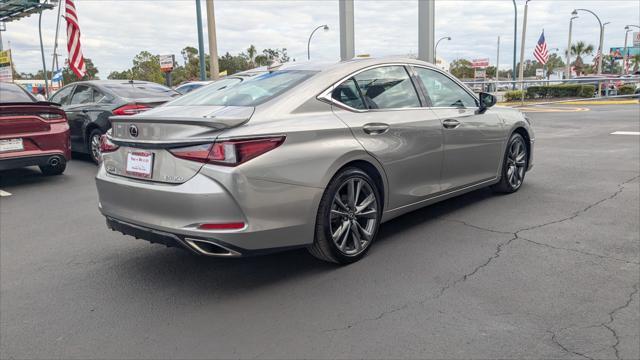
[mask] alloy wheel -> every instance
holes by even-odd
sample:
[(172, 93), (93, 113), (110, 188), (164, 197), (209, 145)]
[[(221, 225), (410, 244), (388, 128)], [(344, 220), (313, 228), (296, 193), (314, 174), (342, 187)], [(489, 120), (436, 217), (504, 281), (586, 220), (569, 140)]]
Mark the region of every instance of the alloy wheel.
[(507, 179), (510, 185), (514, 190), (520, 187), (523, 181), (526, 169), (527, 155), (527, 150), (525, 145), (521, 139), (519, 137), (511, 143), (507, 157)]
[(330, 212), (330, 230), (333, 241), (339, 251), (345, 255), (350, 256), (355, 256), (363, 252), (369, 245), (372, 241), (379, 217), (377, 196), (372, 187), (366, 180), (362, 178), (355, 177), (346, 180), (338, 189), (334, 197)]
[(101, 158), (100, 143), (100, 139), (101, 135), (100, 134), (96, 134), (92, 136), (90, 144), (91, 155), (96, 162), (99, 162)]

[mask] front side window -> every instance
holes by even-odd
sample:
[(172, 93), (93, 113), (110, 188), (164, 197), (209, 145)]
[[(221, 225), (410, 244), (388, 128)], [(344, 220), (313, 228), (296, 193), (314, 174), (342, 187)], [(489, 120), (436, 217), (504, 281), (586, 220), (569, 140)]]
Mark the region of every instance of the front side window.
[(220, 88), (214, 83), (208, 86), (202, 88), (197, 91), (191, 92), (169, 103), (170, 106), (192, 106), (203, 105), (226, 106), (255, 106), (265, 102), (273, 98), (298, 85), (316, 73), (312, 71), (287, 70), (281, 70), (264, 74), (232, 86)]
[(69, 86), (68, 86), (61, 89), (51, 97), (50, 101), (56, 103), (63, 105), (68, 105), (70, 100), (70, 96), (74, 86), (73, 85)]
[(90, 87), (82, 85), (77, 85), (71, 100), (71, 105), (81, 104), (85, 104), (93, 102), (93, 91)]
[(447, 76), (432, 70), (424, 68), (416, 67), (415, 70), (418, 77), (425, 86), (433, 107), (451, 107), (470, 108), (477, 107), (476, 100), (469, 93)]
[(404, 66), (396, 65), (380, 67), (364, 71), (354, 76), (354, 78), (363, 96), (364, 101), (369, 109), (417, 108), (421, 106), (418, 96), (411, 80)]

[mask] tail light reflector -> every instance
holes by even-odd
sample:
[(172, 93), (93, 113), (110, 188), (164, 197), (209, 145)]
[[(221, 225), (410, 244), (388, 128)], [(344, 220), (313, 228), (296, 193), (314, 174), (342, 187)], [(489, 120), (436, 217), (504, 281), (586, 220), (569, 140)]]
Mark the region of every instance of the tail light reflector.
[(113, 109), (113, 114), (116, 115), (132, 115), (140, 113), (149, 110), (150, 108), (149, 106), (142, 104), (128, 104), (120, 107), (114, 110)]
[(100, 139), (100, 149), (101, 153), (107, 153), (116, 151), (119, 147), (119, 146), (110, 141), (106, 134), (103, 134)]
[(66, 121), (66, 118), (64, 114), (56, 113), (40, 113), (37, 115), (41, 118), (46, 120), (51, 123), (64, 122)]
[(202, 230), (236, 230), (244, 228), (245, 226), (244, 222), (236, 222), (234, 223), (207, 223), (201, 224), (197, 227)]
[(206, 163), (228, 166), (236, 166), (250, 160), (276, 148), (284, 142), (285, 136), (250, 139), (227, 140), (210, 144), (206, 144), (180, 148), (170, 149), (169, 151), (175, 156), (179, 158)]

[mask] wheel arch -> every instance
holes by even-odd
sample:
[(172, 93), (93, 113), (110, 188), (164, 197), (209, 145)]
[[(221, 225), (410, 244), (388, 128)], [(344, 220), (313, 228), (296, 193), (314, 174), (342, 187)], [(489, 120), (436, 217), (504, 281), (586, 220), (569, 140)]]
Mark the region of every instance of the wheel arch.
[(527, 162), (528, 164), (531, 158), (531, 137), (528, 130), (527, 130), (524, 126), (520, 125), (514, 127), (509, 136), (509, 139), (516, 133), (521, 135), (524, 139), (525, 141), (525, 145), (527, 149)]
[(356, 167), (368, 174), (374, 181), (380, 192), (381, 200), (383, 211), (386, 206), (388, 197), (388, 184), (386, 174), (380, 163), (370, 156), (362, 156), (362, 157), (346, 159), (335, 166), (333, 171), (330, 172), (330, 176), (325, 180), (325, 188), (331, 179), (332, 179), (344, 169), (350, 167)]

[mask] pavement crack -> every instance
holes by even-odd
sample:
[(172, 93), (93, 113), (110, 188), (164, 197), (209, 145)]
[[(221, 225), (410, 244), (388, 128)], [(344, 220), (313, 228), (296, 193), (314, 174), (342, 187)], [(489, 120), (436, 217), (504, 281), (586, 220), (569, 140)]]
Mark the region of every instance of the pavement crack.
[(409, 307), (410, 303), (405, 303), (404, 305), (398, 306), (386, 311), (382, 312), (375, 317), (362, 319), (349, 324), (343, 327), (329, 329), (322, 331), (326, 333), (338, 331), (347, 330), (351, 328), (359, 325), (366, 322), (372, 321), (376, 321), (381, 319), (385, 316), (392, 313), (403, 310)]
[(640, 262), (636, 262), (609, 256), (604, 255), (570, 248), (560, 247), (552, 245), (539, 242), (525, 238), (519, 237), (520, 240), (541, 246), (557, 250), (562, 250), (582, 254), (584, 255), (597, 257), (603, 259), (607, 259), (635, 265), (640, 265)]
[(612, 334), (616, 342), (612, 345), (616, 358), (617, 359), (621, 359), (619, 353), (618, 345), (620, 344), (620, 340), (619, 336), (615, 330), (612, 325), (615, 320), (615, 314), (620, 311), (630, 306), (630, 305), (633, 300), (634, 295), (638, 294), (640, 288), (640, 284), (634, 284), (634, 291), (629, 294), (626, 302), (622, 305), (617, 307), (608, 313), (609, 320), (599, 325), (609, 330)]
[[(582, 357), (590, 360), (594, 360), (594, 359), (586, 355), (569, 349), (560, 342), (557, 338), (557, 334), (553, 331), (547, 330), (547, 332), (551, 334), (551, 339), (557, 346), (561, 348), (564, 352)], [(561, 329), (560, 331), (564, 330), (565, 329)]]
[(466, 222), (462, 220), (446, 218), (443, 218), (440, 220), (445, 221), (459, 223), (465, 226), (480, 230), (494, 233), (503, 234), (513, 235), (513, 233), (511, 232), (502, 231), (486, 228)]

